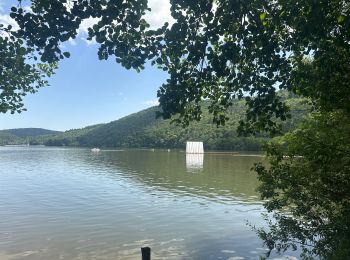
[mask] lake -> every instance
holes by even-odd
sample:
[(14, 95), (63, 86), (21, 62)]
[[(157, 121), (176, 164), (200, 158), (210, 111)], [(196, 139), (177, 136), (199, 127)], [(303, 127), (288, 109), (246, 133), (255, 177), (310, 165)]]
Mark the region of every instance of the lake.
[(152, 249), (152, 259), (258, 259), (265, 251), (260, 240), (246, 223), (264, 225), (261, 216), (264, 210), (256, 190), (258, 182), (254, 173), (250, 172), (251, 166), (262, 159), (259, 155), (207, 154), (203, 156), (188, 156), (182, 151), (122, 150), (101, 151), (94, 154), (88, 149), (30, 147), (0, 147), (0, 260), (17, 259), (53, 260), (58, 259), (141, 259), (140, 248), (149, 245)]

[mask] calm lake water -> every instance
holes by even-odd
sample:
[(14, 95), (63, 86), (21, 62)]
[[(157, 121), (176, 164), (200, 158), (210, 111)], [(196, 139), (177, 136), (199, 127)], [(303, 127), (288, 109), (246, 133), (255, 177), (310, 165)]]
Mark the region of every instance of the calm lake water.
[(149, 151), (143, 150), (105, 151), (94, 153), (87, 149), (73, 149), (34, 147), (0, 147), (0, 259), (33, 259), (37, 260), (72, 259), (140, 259), (140, 246), (151, 246), (153, 259), (258, 259), (265, 251), (255, 233), (246, 225), (247, 221), (262, 226), (261, 214), (264, 210), (255, 190), (258, 184), (256, 177), (250, 170), (254, 162), (261, 160), (259, 156), (238, 156), (219, 154), (207, 154), (203, 157), (186, 157), (185, 153), (177, 151)]

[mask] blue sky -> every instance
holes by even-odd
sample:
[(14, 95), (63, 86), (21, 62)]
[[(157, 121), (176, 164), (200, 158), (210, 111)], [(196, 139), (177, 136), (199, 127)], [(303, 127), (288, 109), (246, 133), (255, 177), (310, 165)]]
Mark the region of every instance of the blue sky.
[[(79, 31), (79, 36), (75, 41), (64, 43), (64, 48), (71, 52), (71, 57), (60, 63), (55, 75), (49, 80), (51, 86), (41, 89), (36, 94), (25, 96), (24, 103), (28, 111), (13, 115), (9, 114), (0, 114), (0, 129), (31, 127), (38, 127), (56, 130), (65, 130), (82, 127), (94, 124), (109, 122), (151, 106), (155, 104), (157, 90), (166, 79), (167, 74), (149, 65), (140, 73), (123, 68), (112, 60), (106, 61), (99, 61), (97, 57), (97, 45), (87, 43), (84, 39), (86, 35), (86, 29), (93, 21), (86, 21)], [(150, 5), (153, 11), (147, 16), (152, 26), (156, 26), (169, 20), (169, 3), (164, 0), (150, 0)], [(0, 0), (0, 23), (12, 23), (8, 15), (9, 4), (16, 1)]]

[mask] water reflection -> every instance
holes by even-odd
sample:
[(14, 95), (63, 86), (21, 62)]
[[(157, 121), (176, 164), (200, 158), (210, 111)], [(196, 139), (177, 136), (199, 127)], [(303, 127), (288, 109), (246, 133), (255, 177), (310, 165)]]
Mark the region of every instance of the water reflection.
[[(98, 157), (81, 157), (87, 161), (83, 164), (89, 164), (97, 170), (95, 174), (102, 174), (111, 178), (120, 178), (127, 179), (136, 186), (140, 186), (148, 191), (160, 196), (174, 196), (174, 194), (182, 196), (198, 197), (216, 201), (223, 203), (252, 203), (261, 204), (256, 188), (258, 183), (255, 173), (251, 172), (251, 168), (254, 163), (261, 160), (261, 156), (234, 156), (231, 154), (204, 154), (202, 168), (187, 168), (187, 156), (184, 152), (174, 151), (170, 152), (158, 151), (153, 152), (140, 150), (126, 150), (124, 151), (102, 151)], [(201, 172), (199, 174), (188, 174), (191, 171)], [(172, 195), (167, 194), (171, 192)]]
[(194, 154), (186, 153), (186, 166), (188, 171), (190, 172), (197, 171), (203, 169), (204, 154)]

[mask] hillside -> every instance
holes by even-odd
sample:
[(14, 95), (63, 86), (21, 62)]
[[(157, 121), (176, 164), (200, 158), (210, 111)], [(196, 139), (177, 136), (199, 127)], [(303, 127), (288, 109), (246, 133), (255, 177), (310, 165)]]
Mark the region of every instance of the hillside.
[[(47, 138), (44, 142), (45, 145), (54, 146), (74, 146), (115, 148), (119, 147), (126, 148), (184, 148), (187, 140), (199, 140), (204, 142), (206, 149), (229, 150), (237, 150), (256, 151), (260, 149), (261, 140), (268, 139), (265, 137), (238, 137), (236, 133), (238, 122), (245, 114), (245, 110), (244, 103), (237, 101), (230, 110), (228, 114), (230, 119), (224, 127), (218, 127), (212, 123), (212, 117), (205, 111), (201, 121), (192, 123), (189, 127), (185, 128), (171, 124), (169, 120), (156, 119), (155, 115), (158, 108), (154, 107), (149, 108), (109, 123), (72, 130)], [(305, 113), (305, 106), (302, 100), (297, 98), (289, 98), (287, 101), (291, 108), (293, 116), (291, 120), (284, 123), (284, 131), (295, 127)]]
[(35, 143), (39, 142), (44, 136), (56, 135), (61, 133), (63, 132), (50, 130), (39, 128), (19, 128), (17, 129), (12, 129), (0, 130), (0, 145), (9, 145), (20, 144)]
[(14, 135), (21, 138), (38, 136), (43, 135), (50, 135), (62, 133), (63, 132), (50, 130), (39, 128), (16, 128), (18, 129), (13, 129), (1, 130), (0, 132), (6, 132)]
[[(264, 136), (256, 137), (237, 137), (236, 131), (239, 120), (243, 118), (245, 114), (245, 106), (243, 101), (236, 101), (227, 113), (230, 119), (224, 127), (218, 127), (212, 123), (212, 116), (204, 109), (201, 121), (197, 122), (192, 122), (189, 127), (183, 128), (170, 123), (170, 120), (156, 119), (156, 111), (160, 108), (152, 107), (130, 115), (109, 123), (89, 126), (81, 129), (74, 129), (63, 132), (54, 131), (38, 128), (9, 129), (0, 131), (0, 145), (13, 144), (44, 144), (48, 146), (77, 146), (81, 147), (128, 148), (184, 148), (187, 140), (198, 140), (203, 141), (206, 149), (225, 150), (237, 150), (256, 151), (260, 149), (261, 141), (268, 139)], [(291, 110), (293, 118), (283, 123), (284, 132), (295, 127), (304, 115), (307, 109), (304, 100), (286, 95), (284, 97)]]

